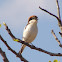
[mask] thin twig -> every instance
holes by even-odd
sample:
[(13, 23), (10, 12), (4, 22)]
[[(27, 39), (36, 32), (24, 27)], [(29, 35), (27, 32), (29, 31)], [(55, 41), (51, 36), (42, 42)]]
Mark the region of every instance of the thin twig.
[(3, 61), (5, 62), (9, 62), (9, 61), (6, 56), (5, 51), (4, 53), (0, 47), (0, 53), (3, 58)]
[(59, 32), (59, 33), (61, 36), (62, 38), (62, 32)]
[(58, 0), (56, 0), (57, 10), (58, 18), (61, 19), (60, 14), (60, 9)]
[[(49, 52), (43, 49), (36, 47), (33, 45), (31, 45), (19, 39), (17, 40), (20, 40), (16, 42), (18, 42), (26, 45), (32, 49), (45, 53), (50, 55), (51, 56), (62, 56), (62, 54), (60, 53), (55, 53)], [(11, 32), (7, 25), (4, 27), (7, 27), (6, 31), (7, 29), (7, 32), (11, 33)], [(12, 35), (14, 34), (10, 35), (12, 37), (15, 35)], [(15, 38), (17, 39), (16, 36)], [(8, 32), (8, 30), (9, 30), (9, 31)]]
[(53, 35), (55, 39), (58, 43), (61, 48), (62, 46), (62, 45), (60, 41), (55, 34), (53, 30), (51, 30), (51, 32)]
[[(58, 0), (56, 0), (57, 10), (57, 14), (59, 19), (61, 19), (60, 13), (60, 9)], [(61, 35), (62, 38), (62, 21), (61, 23), (61, 27), (60, 25), (61, 32), (58, 33)], [(60, 24), (59, 21), (58, 24)]]
[[(61, 19), (60, 19), (55, 15), (45, 9), (44, 9), (39, 6), (40, 9), (51, 15), (57, 19), (60, 24), (61, 24)], [(59, 24), (59, 26), (60, 26), (60, 25)]]
[(22, 57), (22, 55), (20, 55), (12, 49), (10, 47), (7, 43), (2, 37), (0, 34), (0, 38), (4, 44), (5, 44), (8, 49), (9, 50), (13, 53), (18, 57), (19, 57), (21, 61), (28, 62), (25, 58)]

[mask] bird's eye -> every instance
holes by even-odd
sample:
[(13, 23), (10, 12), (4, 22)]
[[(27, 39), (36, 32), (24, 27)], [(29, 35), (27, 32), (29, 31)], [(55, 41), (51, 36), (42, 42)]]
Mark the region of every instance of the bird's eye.
[(29, 19), (32, 20), (32, 18)]

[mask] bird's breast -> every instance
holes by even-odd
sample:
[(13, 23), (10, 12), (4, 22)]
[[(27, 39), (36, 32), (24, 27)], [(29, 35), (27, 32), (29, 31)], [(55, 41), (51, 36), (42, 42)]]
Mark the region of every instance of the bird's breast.
[(28, 25), (24, 31), (23, 34), (24, 39), (23, 37), (24, 41), (31, 43), (35, 38), (37, 34), (38, 30), (37, 25)]

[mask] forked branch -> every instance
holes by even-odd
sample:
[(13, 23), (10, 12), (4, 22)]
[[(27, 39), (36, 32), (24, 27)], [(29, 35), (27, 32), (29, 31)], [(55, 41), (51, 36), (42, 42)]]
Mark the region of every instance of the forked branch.
[[(44, 9), (39, 6), (39, 8), (49, 14), (57, 19), (60, 24), (61, 24), (61, 19), (60, 19), (55, 15), (45, 9)], [(60, 26), (60, 25), (59, 24), (59, 26)]]
[[(58, 33), (61, 35), (62, 38), (62, 26), (61, 18), (60, 13), (60, 9), (58, 0), (56, 0), (57, 10), (57, 12), (58, 16), (55, 15), (48, 11), (44, 9), (39, 6), (39, 8), (49, 14), (54, 17), (58, 20), (58, 25), (61, 30), (61, 32)], [(56, 36), (53, 30), (52, 29), (52, 33), (54, 37), (58, 43), (61, 48), (62, 46), (62, 45)]]

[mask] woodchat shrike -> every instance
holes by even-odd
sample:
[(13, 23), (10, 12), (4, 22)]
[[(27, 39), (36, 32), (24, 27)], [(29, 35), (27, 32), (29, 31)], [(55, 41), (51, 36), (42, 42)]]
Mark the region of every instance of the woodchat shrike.
[[(38, 19), (38, 17), (34, 15), (32, 16), (30, 16), (28, 20), (28, 23), (25, 27), (23, 32), (23, 36), (22, 41), (24, 41), (28, 43), (30, 43), (36, 38), (38, 31), (37, 25)], [(21, 54), (26, 46), (27, 45), (22, 44), (21, 49), (20, 48), (19, 54)]]

